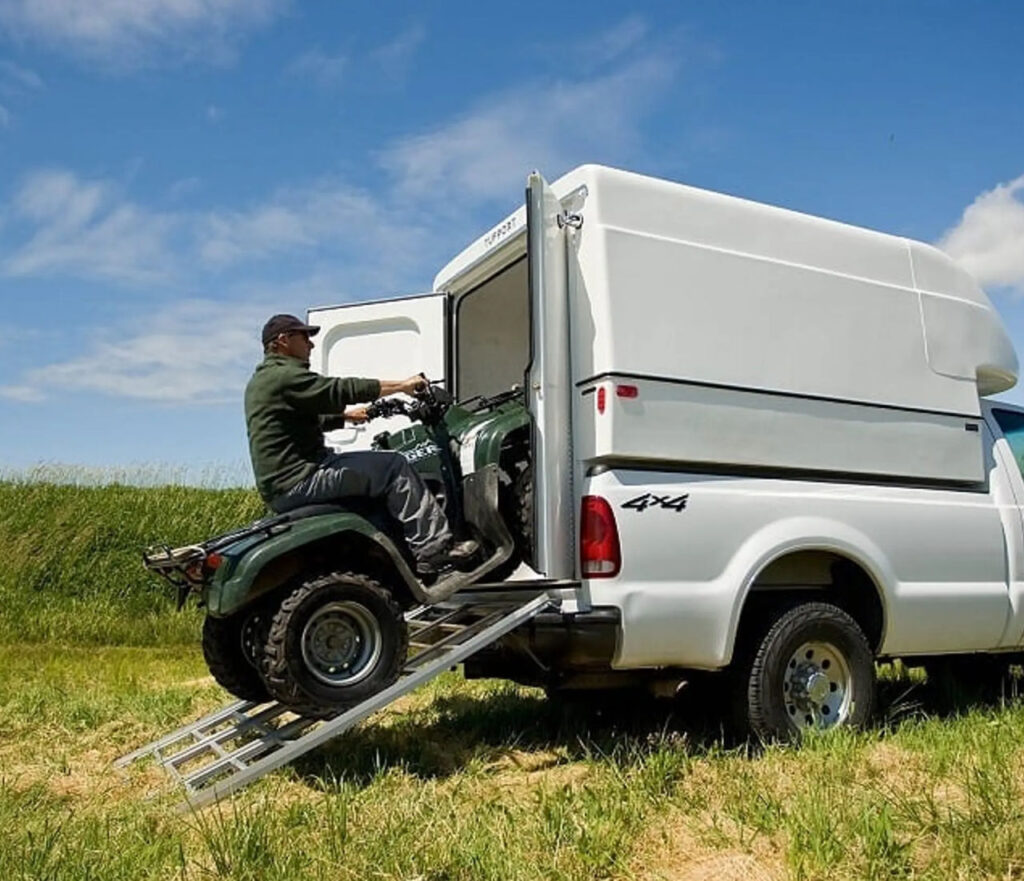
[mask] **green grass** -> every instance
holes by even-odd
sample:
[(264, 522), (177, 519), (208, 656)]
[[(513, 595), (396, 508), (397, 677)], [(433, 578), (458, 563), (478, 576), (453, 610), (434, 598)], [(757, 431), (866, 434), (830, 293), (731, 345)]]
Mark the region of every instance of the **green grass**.
[(396, 879), (533, 881), (537, 879), (852, 879), (1003, 879), (1024, 877), (1024, 705), (1014, 699), (945, 716), (933, 705), (920, 677), (897, 667), (885, 671), (883, 721), (865, 733), (840, 732), (793, 747), (756, 748), (723, 740), (697, 701), (653, 705), (614, 702), (602, 712), (548, 702), (540, 692), (497, 682), (468, 682), (449, 672), (382, 714), (217, 807), (179, 817), (174, 811), (178, 797), (159, 770), (142, 766), (122, 778), (111, 768), (114, 758), (227, 700), (208, 676), (198, 650), (198, 612), (175, 613), (168, 589), (144, 574), (137, 553), (156, 539), (175, 544), (200, 539), (260, 516), (260, 501), (244, 490), (7, 481), (0, 483), (0, 542), (5, 559), (0, 586), (0, 877), (22, 879)]
[(83, 648), (60, 651), (40, 645), (0, 648), (0, 873), (11, 879), (233, 878), (426, 879), (528, 881), (543, 879), (766, 877), (806, 879), (998, 879), (1018, 877), (1024, 866), (1024, 706), (984, 706), (945, 720), (917, 714), (891, 726), (815, 739), (800, 748), (727, 746), (680, 703), (597, 714), (555, 706), (537, 692), (494, 682), (467, 683), (454, 672), (385, 713), (218, 807), (178, 817), (174, 792), (147, 801), (152, 788), (166, 786), (160, 771), (143, 768), (121, 780), (109, 765), (114, 758), (181, 720), (215, 707), (224, 697), (207, 678), (195, 649)]
[(175, 545), (201, 540), (262, 516), (263, 506), (255, 492), (241, 489), (207, 489), (181, 486), (143, 487), (114, 484), (97, 486), (9, 480), (0, 483), (0, 545), (5, 557), (0, 572), (0, 642), (54, 641), (59, 643), (142, 645), (193, 643), (201, 620), (194, 608), (183, 614), (175, 614), (172, 589), (142, 569), (141, 550), (159, 541)]

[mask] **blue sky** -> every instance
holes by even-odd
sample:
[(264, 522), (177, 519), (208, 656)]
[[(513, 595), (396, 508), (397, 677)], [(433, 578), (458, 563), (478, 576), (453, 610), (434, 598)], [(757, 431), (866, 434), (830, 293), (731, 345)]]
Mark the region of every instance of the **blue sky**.
[(200, 474), (222, 470), (248, 480), (241, 391), (260, 354), (258, 328), (270, 313), (428, 289), (435, 271), (470, 240), (519, 205), (527, 172), (538, 167), (550, 180), (584, 161), (605, 163), (941, 244), (985, 284), (1024, 353), (1024, 3), (711, 3), (358, 3), (347, 0), (0, 0), (0, 470), (24, 469), (39, 463), (129, 467), (139, 464)]

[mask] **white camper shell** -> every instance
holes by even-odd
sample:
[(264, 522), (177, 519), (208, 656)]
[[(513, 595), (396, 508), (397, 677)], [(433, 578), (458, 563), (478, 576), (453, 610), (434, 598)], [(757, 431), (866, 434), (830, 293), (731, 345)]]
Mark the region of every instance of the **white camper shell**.
[[(615, 462), (684, 463), (699, 467), (781, 468), (953, 483), (982, 481), (979, 397), (1009, 389), (1017, 379), (1014, 349), (991, 302), (968, 274), (940, 251), (917, 242), (610, 168), (584, 166), (559, 179), (551, 188), (580, 226), (571, 232), (567, 263), (568, 349), (574, 394), (573, 450), (584, 467)], [(472, 326), (455, 323), (455, 392), (460, 396), (504, 388), (521, 375), (528, 359), (525, 209), (515, 213), (461, 253), (435, 278), (434, 289), (453, 294), (456, 313)], [(593, 402), (601, 386), (608, 398), (603, 410)]]

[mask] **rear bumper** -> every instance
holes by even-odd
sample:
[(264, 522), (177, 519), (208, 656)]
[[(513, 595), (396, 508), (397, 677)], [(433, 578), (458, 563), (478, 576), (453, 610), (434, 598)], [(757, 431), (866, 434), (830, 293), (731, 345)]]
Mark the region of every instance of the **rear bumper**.
[(545, 686), (563, 680), (567, 674), (609, 672), (619, 644), (621, 629), (621, 614), (619, 608), (594, 608), (585, 612), (544, 612), (465, 661), (466, 678), (496, 677), (509, 679), (529, 685)]

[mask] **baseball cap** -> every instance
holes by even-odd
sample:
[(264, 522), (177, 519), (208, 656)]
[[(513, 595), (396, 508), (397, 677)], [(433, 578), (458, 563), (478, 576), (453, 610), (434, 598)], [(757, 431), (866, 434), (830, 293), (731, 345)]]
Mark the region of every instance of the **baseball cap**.
[(271, 317), (264, 326), (262, 332), (262, 342), (264, 346), (280, 334), (295, 331), (304, 332), (314, 337), (320, 330), (319, 326), (307, 325), (294, 315), (286, 314), (278, 314)]

